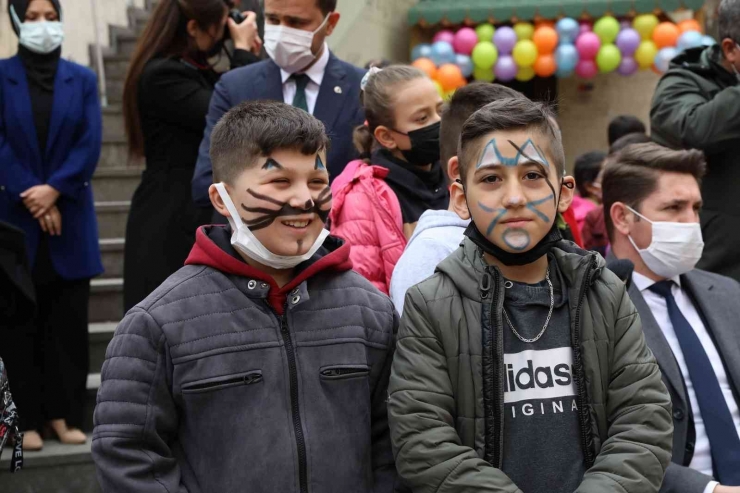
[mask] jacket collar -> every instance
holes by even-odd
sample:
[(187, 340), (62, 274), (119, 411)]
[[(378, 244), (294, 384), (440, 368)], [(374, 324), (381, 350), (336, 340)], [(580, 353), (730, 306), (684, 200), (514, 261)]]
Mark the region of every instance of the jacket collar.
[(314, 116), (324, 123), (328, 130), (332, 129), (336, 120), (343, 109), (345, 105), (346, 99), (352, 88), (350, 83), (347, 79), (347, 73), (343, 63), (332, 53), (330, 52), (329, 58), (322, 83), (319, 92), (314, 112)]

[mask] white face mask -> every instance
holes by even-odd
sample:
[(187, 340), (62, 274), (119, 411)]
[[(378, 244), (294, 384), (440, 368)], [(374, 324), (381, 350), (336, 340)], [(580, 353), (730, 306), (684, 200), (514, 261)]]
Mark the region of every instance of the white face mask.
[(687, 273), (693, 269), (702, 256), (704, 244), (700, 224), (696, 223), (653, 222), (630, 207), (626, 207), (638, 216), (652, 224), (652, 240), (648, 248), (640, 250), (630, 235), (630, 241), (650, 270), (659, 276), (668, 279)]
[(64, 39), (63, 23), (56, 21), (25, 22), (21, 23), (12, 5), (10, 11), (13, 23), (19, 29), (19, 41), (22, 46), (33, 52), (40, 54), (47, 54), (57, 49), (62, 43)]
[(276, 269), (290, 269), (311, 258), (322, 245), (330, 232), (324, 228), (308, 252), (299, 256), (282, 256), (272, 253), (260, 242), (243, 222), (222, 182), (215, 185), (229, 213), (228, 219), (233, 232), (231, 240), (231, 244), (242, 253), (259, 263)]
[(311, 50), (314, 37), (328, 22), (330, 13), (315, 31), (311, 32), (284, 26), (265, 24), (264, 43), (266, 52), (275, 63), (285, 71), (291, 74), (297, 73), (304, 69), (314, 61), (316, 57)]

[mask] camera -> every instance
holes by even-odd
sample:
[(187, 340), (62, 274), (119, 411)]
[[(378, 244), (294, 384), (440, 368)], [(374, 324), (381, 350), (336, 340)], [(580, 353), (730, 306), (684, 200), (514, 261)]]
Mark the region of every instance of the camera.
[[(233, 20), (236, 24), (240, 24), (245, 21), (245, 17), (236, 9), (231, 9), (228, 14), (228, 17)], [(226, 40), (231, 39), (231, 34), (228, 26), (229, 25), (225, 26), (224, 37), (223, 39)]]

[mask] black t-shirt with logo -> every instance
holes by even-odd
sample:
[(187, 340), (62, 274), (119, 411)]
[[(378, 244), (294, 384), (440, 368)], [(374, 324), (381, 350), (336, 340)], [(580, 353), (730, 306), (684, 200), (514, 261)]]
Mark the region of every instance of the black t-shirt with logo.
[[(504, 389), (504, 437), (503, 470), (524, 493), (536, 493), (546, 491), (553, 493), (572, 493), (580, 484), (585, 472), (576, 399), (576, 388), (572, 372), (573, 356), (567, 292), (556, 262), (550, 259), (550, 276), (554, 290), (554, 308), (551, 320), (543, 336), (537, 342), (525, 343), (517, 338), (504, 317), (504, 359), (506, 371)], [(517, 332), (525, 339), (533, 339), (541, 331), (549, 312), (550, 292), (547, 281), (536, 284), (507, 283), (504, 307)]]

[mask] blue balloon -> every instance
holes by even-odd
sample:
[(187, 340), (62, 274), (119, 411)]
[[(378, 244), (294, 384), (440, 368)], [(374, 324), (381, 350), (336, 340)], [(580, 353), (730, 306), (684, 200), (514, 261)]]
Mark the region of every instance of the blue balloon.
[(438, 67), (442, 65), (450, 63), (451, 64), (456, 62), (456, 55), (453, 47), (450, 43), (443, 41), (437, 41), (432, 46), (432, 51), (430, 57), (431, 59)]
[(573, 44), (575, 41), (580, 31), (580, 27), (577, 21), (571, 18), (564, 18), (557, 21), (556, 27), (559, 37), (560, 44)]
[(655, 66), (657, 70), (663, 73), (669, 69), (671, 60), (677, 56), (679, 52), (676, 48), (671, 47), (667, 47), (661, 49), (656, 56), (654, 62)]
[(712, 46), (716, 44), (716, 41), (712, 37), (708, 35), (704, 35), (702, 38), (702, 45), (705, 46)]
[(573, 70), (567, 71), (560, 68), (558, 68), (555, 74), (557, 78), (567, 78), (573, 75), (574, 71)]
[(461, 54), (457, 54), (455, 63), (460, 69), (464, 77), (468, 78), (472, 76), (474, 69), (474, 65), (472, 60), (469, 56)]
[(415, 46), (412, 50), (411, 55), (411, 62), (415, 61), (420, 58), (430, 58), (432, 54), (432, 44), (423, 43)]
[(679, 38), (677, 44), (678, 51), (681, 52), (687, 49), (689, 49), (702, 46), (703, 35), (696, 31), (687, 31), (682, 34)]
[(575, 70), (579, 60), (579, 55), (576, 47), (572, 44), (563, 44), (558, 47), (555, 54), (555, 58), (558, 69), (558, 71), (569, 72)]

